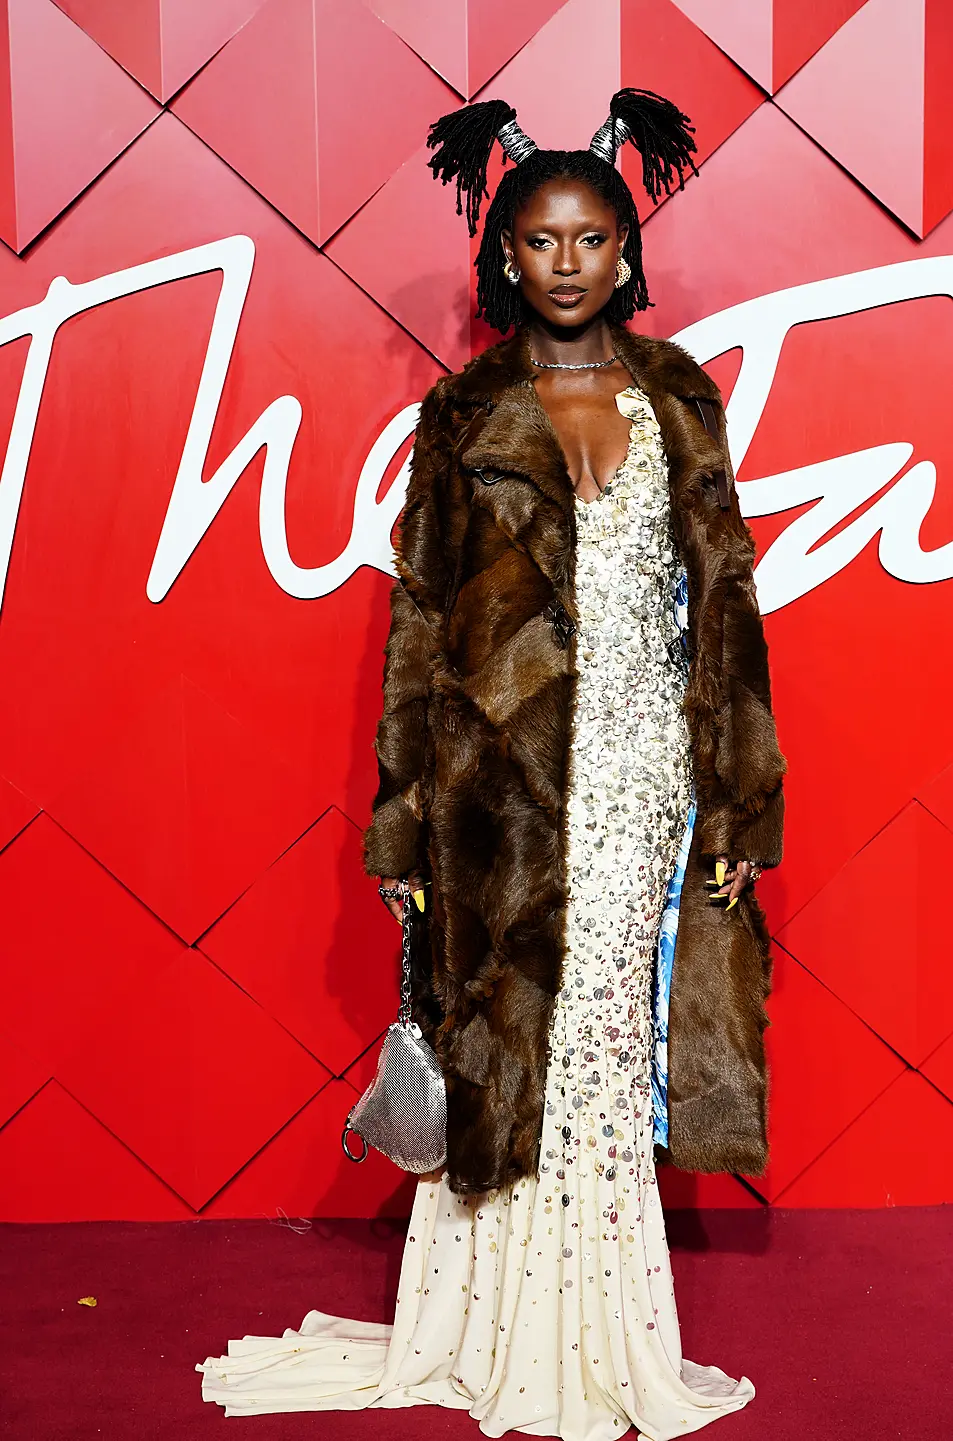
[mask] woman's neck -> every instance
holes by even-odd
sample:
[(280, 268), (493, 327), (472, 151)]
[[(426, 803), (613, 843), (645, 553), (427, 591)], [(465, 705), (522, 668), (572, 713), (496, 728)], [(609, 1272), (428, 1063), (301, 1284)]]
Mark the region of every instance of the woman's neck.
[(612, 336), (606, 321), (600, 315), (585, 326), (574, 328), (548, 326), (541, 318), (534, 318), (529, 325), (530, 355), (533, 359), (551, 364), (585, 364), (609, 360), (614, 352)]

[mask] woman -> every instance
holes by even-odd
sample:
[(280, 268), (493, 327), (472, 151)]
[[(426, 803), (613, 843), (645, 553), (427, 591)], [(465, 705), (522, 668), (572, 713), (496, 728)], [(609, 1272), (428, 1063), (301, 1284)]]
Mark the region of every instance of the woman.
[(467, 1409), (488, 1436), (512, 1430), (585, 1441), (621, 1436), (632, 1422), (652, 1441), (683, 1435), (747, 1403), (752, 1383), (683, 1359), (664, 1226), (656, 1189), (655, 1152), (690, 1170), (760, 1172), (766, 1163), (764, 1001), (771, 987), (766, 925), (751, 888), (762, 867), (780, 861), (784, 766), (772, 720), (766, 651), (752, 577), (753, 542), (737, 507), (718, 388), (679, 346), (627, 332), (622, 323), (648, 304), (635, 204), (614, 163), (619, 144), (634, 140), (653, 201), (692, 165), (690, 125), (672, 104), (648, 92), (620, 91), (588, 152), (539, 151), (501, 101), (468, 106), (431, 127), (434, 175), (454, 180), (475, 234), (494, 136), (513, 160), (489, 209), (477, 264), (480, 314), (511, 336), (432, 388), (422, 407), (399, 543), (377, 747), (381, 781), (365, 843), (365, 868), (385, 886), (409, 875), (429, 921), (431, 972), (416, 988), (415, 1013), (439, 1055), (448, 1088), (447, 1165), (418, 1183), (404, 1255), (394, 1325), (367, 1325), (313, 1311), (284, 1339), (238, 1342), (245, 1355), (206, 1361), (202, 1395), (240, 1411), (438, 1404)]

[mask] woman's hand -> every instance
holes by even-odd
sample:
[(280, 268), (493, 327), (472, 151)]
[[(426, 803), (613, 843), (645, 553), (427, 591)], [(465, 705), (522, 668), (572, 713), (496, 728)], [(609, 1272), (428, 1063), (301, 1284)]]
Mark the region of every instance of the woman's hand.
[[(419, 872), (412, 872), (406, 878), (410, 885), (411, 893), (419, 896), (418, 904), (423, 908), (423, 878)], [(402, 913), (403, 903), (400, 898), (382, 897), (384, 903), (398, 921), (402, 923), (403, 917)], [(379, 877), (379, 884), (384, 887), (389, 888), (395, 887), (401, 878)]]
[(707, 886), (718, 888), (712, 891), (712, 899), (728, 898), (725, 910), (730, 910), (747, 887), (754, 884), (761, 875), (761, 868), (757, 863), (746, 859), (737, 860), (733, 867), (728, 855), (720, 855), (716, 857), (715, 880), (706, 881)]

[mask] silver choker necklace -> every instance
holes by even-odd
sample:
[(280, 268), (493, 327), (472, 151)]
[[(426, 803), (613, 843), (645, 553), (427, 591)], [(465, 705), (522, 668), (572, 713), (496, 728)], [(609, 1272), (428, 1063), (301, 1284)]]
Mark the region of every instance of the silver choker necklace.
[(607, 360), (596, 362), (570, 364), (566, 363), (546, 363), (530, 358), (533, 366), (543, 369), (555, 369), (578, 370), (604, 368), (614, 363), (619, 358), (615, 354)]

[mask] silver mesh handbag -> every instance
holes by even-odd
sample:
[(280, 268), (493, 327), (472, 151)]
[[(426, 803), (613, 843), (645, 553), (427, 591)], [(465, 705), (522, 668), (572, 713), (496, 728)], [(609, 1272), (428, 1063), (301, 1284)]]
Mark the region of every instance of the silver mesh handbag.
[[(438, 1058), (411, 1016), (411, 985), (412, 905), (409, 882), (403, 878), (396, 887), (378, 887), (382, 896), (402, 897), (402, 974), (400, 1007), (396, 1021), (389, 1026), (382, 1046), (374, 1079), (350, 1110), (341, 1136), (345, 1154), (356, 1163), (365, 1160), (370, 1145), (407, 1171), (419, 1174), (435, 1169), (446, 1161), (446, 1088)], [(361, 1138), (362, 1154), (353, 1154), (347, 1145), (350, 1131)]]

